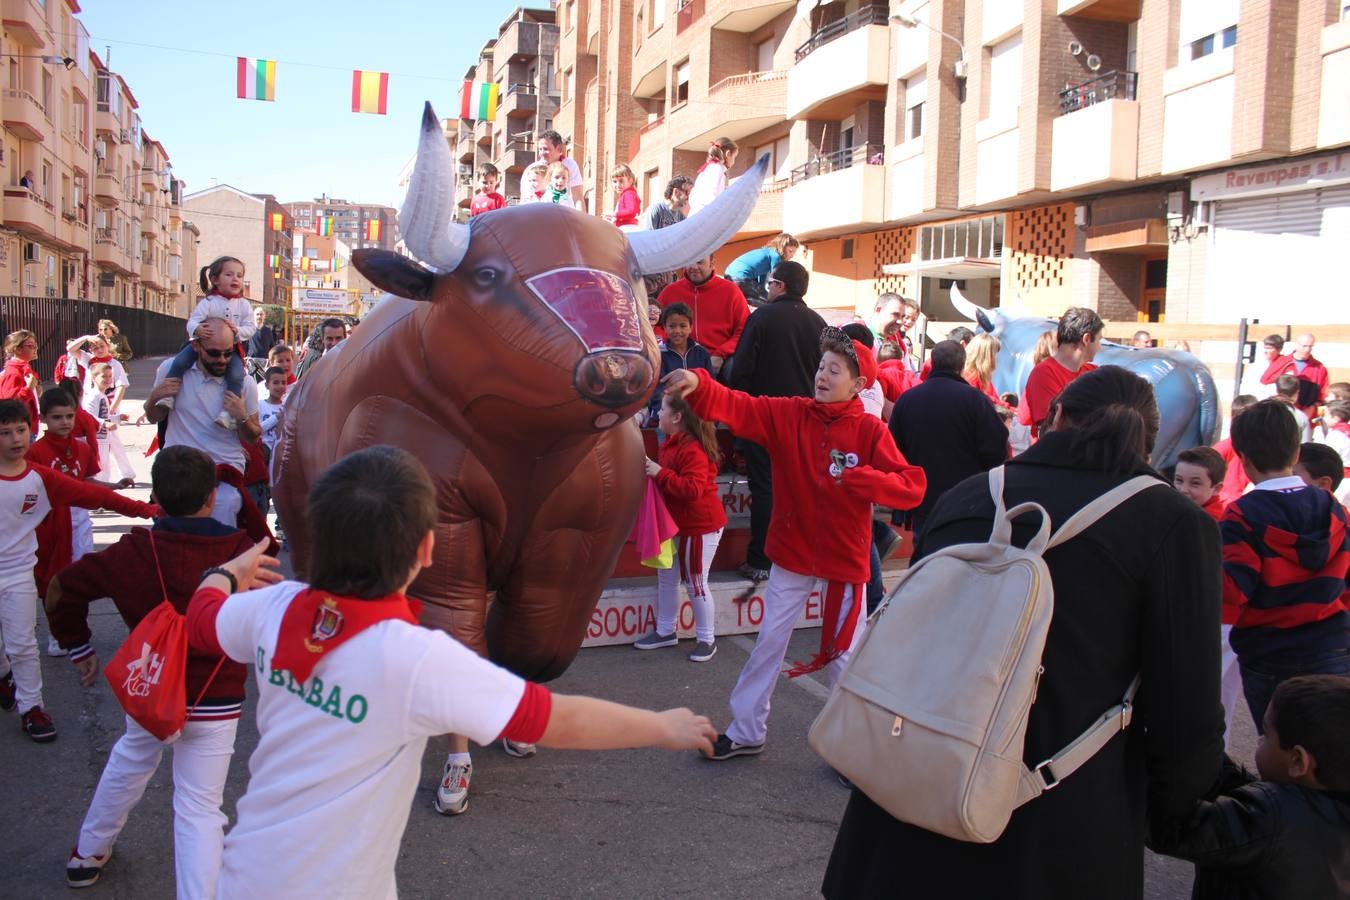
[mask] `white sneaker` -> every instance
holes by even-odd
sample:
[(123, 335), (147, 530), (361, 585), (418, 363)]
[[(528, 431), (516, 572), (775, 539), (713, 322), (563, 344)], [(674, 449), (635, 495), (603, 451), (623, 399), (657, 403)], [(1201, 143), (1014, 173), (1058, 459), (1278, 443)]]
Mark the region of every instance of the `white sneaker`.
[(64, 657), (69, 655), (69, 651), (62, 648), (54, 637), (49, 636), (47, 647), (47, 655), (50, 657)]
[(444, 815), (458, 815), (467, 811), (469, 790), (472, 774), (472, 763), (460, 763), (447, 760), (443, 772), (443, 777), (438, 787), (434, 805), (436, 811)]
[(227, 412), (223, 410), (215, 419), (215, 424), (224, 429), (229, 430), (234, 430), (237, 426), (237, 422), (235, 418)]
[(509, 755), (518, 758), (526, 758), (531, 757), (536, 754), (537, 750), (536, 744), (513, 741), (507, 738), (502, 739), (503, 750)]

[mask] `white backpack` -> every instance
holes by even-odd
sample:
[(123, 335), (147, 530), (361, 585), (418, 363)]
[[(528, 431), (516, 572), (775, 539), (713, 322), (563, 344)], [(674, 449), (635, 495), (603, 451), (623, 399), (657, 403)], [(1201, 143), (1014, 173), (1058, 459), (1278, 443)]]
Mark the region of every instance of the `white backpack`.
[[(1041, 661), (1054, 604), (1051, 576), (1042, 556), (1047, 549), (1070, 540), (1136, 493), (1163, 483), (1151, 476), (1134, 477), (1086, 505), (1051, 536), (1049, 517), (1042, 506), (1031, 501), (1005, 510), (1002, 466), (988, 472), (996, 509), (989, 543), (953, 545), (936, 552), (912, 566), (873, 617), (808, 737), (819, 755), (894, 818), (955, 839), (988, 844), (1000, 837), (1013, 811), (1068, 776), (1129, 725), (1139, 680), (1137, 675), (1119, 702), (1061, 751), (1030, 770), (1022, 761), (1028, 716), (1043, 669)], [(1013, 518), (1033, 510), (1041, 515), (1041, 527), (1024, 550), (1010, 544)]]

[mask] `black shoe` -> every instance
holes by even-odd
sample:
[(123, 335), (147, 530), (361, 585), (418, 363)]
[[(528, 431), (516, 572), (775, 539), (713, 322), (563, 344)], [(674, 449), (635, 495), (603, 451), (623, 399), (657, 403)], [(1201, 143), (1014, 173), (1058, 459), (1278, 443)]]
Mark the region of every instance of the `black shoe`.
[(21, 720), (22, 729), (34, 742), (43, 743), (54, 741), (57, 736), (57, 731), (50, 715), (39, 706), (34, 706), (22, 715)]
[(743, 744), (733, 741), (725, 734), (720, 734), (714, 744), (713, 753), (709, 758), (715, 761), (725, 760), (738, 756), (756, 755), (762, 752), (765, 744)]
[(769, 574), (767, 569), (756, 568), (748, 563), (744, 563), (736, 569), (738, 575), (743, 578), (756, 582), (762, 582), (767, 580)]
[(883, 563), (892, 555), (902, 542), (902, 538), (891, 529), (888, 526), (885, 530), (885, 535), (881, 539), (877, 541), (877, 549), (880, 561)]

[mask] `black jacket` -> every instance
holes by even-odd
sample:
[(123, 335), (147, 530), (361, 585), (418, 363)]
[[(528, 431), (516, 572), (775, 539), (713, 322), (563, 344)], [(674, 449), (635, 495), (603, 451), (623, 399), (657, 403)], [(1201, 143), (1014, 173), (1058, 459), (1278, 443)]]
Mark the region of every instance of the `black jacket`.
[(922, 520), (944, 492), (970, 476), (987, 471), (1008, 458), (1008, 432), (988, 398), (955, 373), (934, 371), (926, 381), (906, 392), (896, 401), (889, 423), (891, 434), (907, 461), (922, 468), (927, 478), (927, 487), (923, 500), (915, 509), (916, 519)]
[[(821, 888), (826, 898), (982, 898), (1052, 900), (1142, 898), (1145, 817), (1186, 814), (1218, 779), (1222, 758), (1223, 714), (1219, 699), (1220, 545), (1217, 525), (1181, 493), (1159, 486), (1136, 495), (1069, 543), (1045, 553), (1055, 593), (1054, 615), (1042, 660), (1044, 672), (1030, 713), (1022, 760), (1033, 766), (1061, 749), (1120, 699), (1136, 672), (1143, 675), (1132, 725), (1056, 787), (1017, 809), (999, 840), (986, 844), (960, 842), (895, 820), (858, 791), (852, 793)], [(1045, 507), (1055, 525), (1128, 477), (1091, 468), (1075, 450), (1071, 432), (1054, 432), (1006, 464), (1006, 504), (1034, 500)], [(953, 544), (988, 541), (994, 506), (982, 474), (949, 489), (933, 509), (914, 559)], [(1018, 517), (1012, 536), (1023, 547), (1040, 524), (1036, 515)]]
[(269, 325), (263, 325), (256, 330), (248, 342), (247, 355), (251, 358), (266, 359), (269, 351), (279, 341), (274, 331)]
[(815, 375), (820, 363), (820, 335), (825, 326), (825, 321), (798, 296), (785, 294), (771, 303), (754, 310), (748, 318), (731, 364), (733, 369), (727, 379), (728, 386), (755, 396), (813, 396)]
[(1169, 821), (1164, 828), (1152, 823), (1149, 846), (1157, 852), (1194, 861), (1198, 868), (1192, 897), (1201, 900), (1335, 900), (1350, 896), (1350, 793), (1317, 790), (1300, 786), (1253, 780), (1245, 771), (1223, 794), (1198, 802), (1190, 816)]

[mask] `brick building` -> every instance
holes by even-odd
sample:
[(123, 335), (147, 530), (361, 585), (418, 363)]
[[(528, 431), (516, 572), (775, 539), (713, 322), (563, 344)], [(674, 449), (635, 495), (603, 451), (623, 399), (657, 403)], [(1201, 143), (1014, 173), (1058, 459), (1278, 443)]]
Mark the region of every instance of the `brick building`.
[[(184, 196), (182, 203), (183, 214), (200, 230), (201, 237), (196, 248), (199, 265), (208, 265), (219, 256), (233, 256), (243, 261), (245, 268), (244, 296), (254, 303), (288, 305), (292, 278), (292, 219), (285, 207), (270, 194), (253, 194), (222, 184)], [(200, 297), (200, 289), (193, 285), (192, 290)]]
[(283, 204), (298, 229), (320, 232), (322, 219), (332, 218), (331, 236), (339, 238), (352, 249), (370, 248), (392, 250), (398, 241), (396, 212), (393, 208), (377, 204), (352, 203), (342, 199), (330, 198), (325, 195), (310, 201), (294, 201)]

